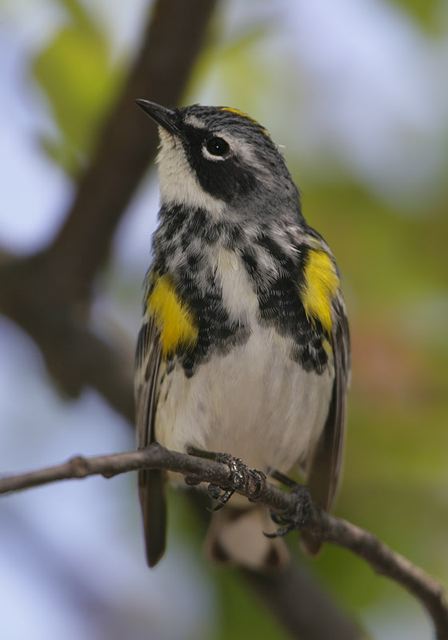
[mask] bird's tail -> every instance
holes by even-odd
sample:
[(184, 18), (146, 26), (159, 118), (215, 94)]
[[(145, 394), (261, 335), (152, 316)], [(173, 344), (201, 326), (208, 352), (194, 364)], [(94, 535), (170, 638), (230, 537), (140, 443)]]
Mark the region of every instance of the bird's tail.
[(227, 507), (215, 513), (212, 518), (208, 531), (205, 543), (205, 550), (208, 557), (216, 562), (242, 566), (254, 570), (270, 570), (282, 568), (289, 562), (289, 553), (285, 543), (281, 538), (267, 538), (263, 532), (272, 532), (274, 527), (266, 508), (258, 505), (248, 509)]

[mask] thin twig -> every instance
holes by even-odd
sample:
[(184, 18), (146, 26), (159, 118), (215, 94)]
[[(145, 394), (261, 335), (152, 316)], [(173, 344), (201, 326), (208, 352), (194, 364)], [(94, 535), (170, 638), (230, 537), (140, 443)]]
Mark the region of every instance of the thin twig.
[[(368, 562), (376, 571), (400, 584), (419, 600), (432, 619), (438, 640), (448, 640), (448, 608), (442, 586), (434, 579), (401, 555), (393, 551), (372, 534), (344, 520), (330, 515), (313, 505), (308, 518), (301, 523), (300, 529), (310, 531), (326, 542), (330, 542), (348, 549)], [(156, 443), (144, 450), (110, 455), (89, 457), (77, 456), (62, 464), (22, 474), (0, 477), (0, 495), (66, 479), (81, 478), (100, 474), (107, 477), (143, 468), (157, 468), (177, 472), (187, 476), (193, 476), (202, 482), (215, 484), (223, 488), (231, 488), (228, 467), (221, 463), (167, 450)], [(303, 510), (302, 498), (296, 494), (283, 491), (266, 482), (257, 495), (257, 501), (273, 510), (293, 514)], [(238, 492), (253, 499), (253, 490), (246, 486)]]

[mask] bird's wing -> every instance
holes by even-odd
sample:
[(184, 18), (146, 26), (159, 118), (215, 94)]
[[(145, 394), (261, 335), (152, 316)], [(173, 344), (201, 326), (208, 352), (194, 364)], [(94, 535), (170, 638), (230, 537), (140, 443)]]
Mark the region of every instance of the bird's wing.
[[(326, 510), (330, 509), (336, 493), (341, 472), (343, 452), (346, 411), (346, 398), (350, 375), (350, 345), (349, 328), (342, 295), (338, 293), (332, 303), (333, 317), (333, 324), (331, 338), (334, 366), (334, 379), (329, 410), (323, 431), (314, 451), (309, 468), (307, 481), (313, 500)], [(320, 543), (310, 535), (302, 535), (302, 540), (310, 553), (317, 553), (320, 547)]]
[[(161, 363), (161, 349), (158, 331), (152, 318), (146, 312), (138, 337), (136, 353), (135, 389), (136, 407), (137, 443), (139, 449), (145, 448), (155, 440), (155, 418), (157, 405)], [(159, 561), (165, 550), (166, 526), (166, 517), (165, 482), (164, 473), (159, 470), (143, 470), (138, 473), (139, 496), (142, 512), (145, 535), (146, 555), (148, 564), (152, 567)]]

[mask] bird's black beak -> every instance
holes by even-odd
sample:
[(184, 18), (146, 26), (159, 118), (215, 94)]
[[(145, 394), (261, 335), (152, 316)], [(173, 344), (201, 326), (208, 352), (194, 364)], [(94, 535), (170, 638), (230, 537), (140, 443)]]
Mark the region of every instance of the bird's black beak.
[(145, 99), (137, 99), (136, 102), (156, 123), (171, 133), (179, 135), (180, 134), (179, 123), (179, 118), (176, 111), (165, 107)]

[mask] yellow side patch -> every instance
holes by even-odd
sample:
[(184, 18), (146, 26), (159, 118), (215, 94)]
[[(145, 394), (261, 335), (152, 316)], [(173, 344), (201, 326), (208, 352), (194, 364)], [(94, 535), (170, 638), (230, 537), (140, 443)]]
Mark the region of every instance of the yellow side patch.
[(333, 351), (331, 343), (325, 337), (322, 341), (322, 345), (325, 351), (329, 357), (333, 354)]
[(169, 354), (174, 352), (178, 346), (183, 345), (189, 347), (194, 346), (198, 337), (198, 330), (195, 324), (194, 319), (189, 309), (181, 300), (177, 294), (171, 279), (168, 274), (154, 279), (154, 285), (147, 301), (147, 308), (150, 315), (154, 317), (155, 322), (160, 332), (160, 339), (162, 350), (162, 355), (165, 357)]
[(329, 255), (325, 251), (310, 249), (304, 273), (304, 285), (302, 293), (302, 300), (307, 317), (311, 320), (318, 320), (326, 331), (330, 333), (332, 326), (332, 300), (336, 293), (339, 286), (339, 279), (332, 261)]

